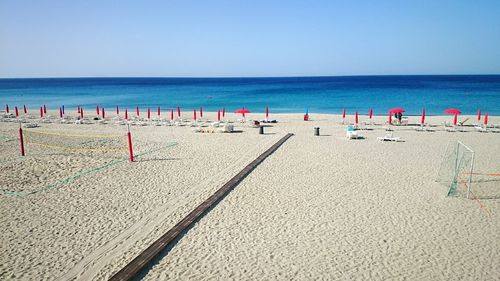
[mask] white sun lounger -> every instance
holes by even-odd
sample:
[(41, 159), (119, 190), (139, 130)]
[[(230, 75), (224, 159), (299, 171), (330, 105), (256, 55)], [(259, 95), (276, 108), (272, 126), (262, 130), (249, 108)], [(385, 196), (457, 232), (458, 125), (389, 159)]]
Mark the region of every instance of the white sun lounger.
[(350, 140), (351, 139), (360, 139), (364, 138), (362, 136), (358, 134), (358, 131), (346, 131), (346, 138)]
[(403, 140), (399, 137), (397, 137), (393, 136), (392, 132), (387, 134), (383, 137), (378, 137), (377, 139), (380, 141), (389, 141), (401, 142), (405, 141)]

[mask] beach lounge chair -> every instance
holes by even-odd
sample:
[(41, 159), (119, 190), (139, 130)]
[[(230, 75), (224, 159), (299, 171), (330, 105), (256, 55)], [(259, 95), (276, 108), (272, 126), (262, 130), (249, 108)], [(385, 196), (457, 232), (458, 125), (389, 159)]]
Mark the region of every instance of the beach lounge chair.
[(350, 140), (353, 139), (360, 139), (364, 138), (362, 136), (358, 134), (358, 131), (347, 131), (346, 134), (346, 138)]
[(360, 135), (359, 135), (357, 130), (352, 126), (348, 126), (346, 129), (346, 138), (350, 140), (353, 139), (361, 139), (364, 138)]
[(474, 127), (478, 132), (485, 133), (489, 132), (489, 130), (485, 127), (479, 125)]
[(38, 123), (28, 123), (23, 126), (25, 128), (35, 128), (40, 127)]
[(383, 137), (378, 137), (377, 139), (380, 141), (389, 141), (401, 142), (405, 141), (403, 140), (399, 137), (395, 137), (391, 131), (390, 133), (388, 133)]

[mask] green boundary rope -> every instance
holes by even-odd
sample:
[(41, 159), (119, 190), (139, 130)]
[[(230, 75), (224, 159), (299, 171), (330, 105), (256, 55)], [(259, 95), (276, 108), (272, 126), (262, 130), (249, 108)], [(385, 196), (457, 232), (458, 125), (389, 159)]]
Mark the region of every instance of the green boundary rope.
[[(33, 194), (45, 191), (59, 187), (72, 182), (78, 179), (88, 175), (105, 169), (115, 165), (121, 163), (128, 161), (129, 159), (125, 158), (116, 160), (110, 162), (84, 171), (65, 178), (56, 182), (40, 188), (30, 191), (25, 191), (19, 192), (4, 190), (0, 190), (0, 194), (10, 196), (17, 196), (22, 197)], [(138, 159), (145, 155), (164, 149), (168, 149), (178, 144), (176, 141), (172, 141), (165, 146), (160, 148), (154, 149), (134, 156)]]

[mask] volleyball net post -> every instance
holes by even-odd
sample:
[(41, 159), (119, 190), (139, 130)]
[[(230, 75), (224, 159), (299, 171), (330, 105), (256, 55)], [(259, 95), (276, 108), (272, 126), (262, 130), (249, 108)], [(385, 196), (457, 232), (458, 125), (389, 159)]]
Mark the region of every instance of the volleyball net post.
[(130, 126), (127, 124), (128, 133), (127, 131), (128, 146), (129, 152), (130, 162), (133, 162), (134, 160), (133, 150), (132, 145), (132, 140), (130, 130)]

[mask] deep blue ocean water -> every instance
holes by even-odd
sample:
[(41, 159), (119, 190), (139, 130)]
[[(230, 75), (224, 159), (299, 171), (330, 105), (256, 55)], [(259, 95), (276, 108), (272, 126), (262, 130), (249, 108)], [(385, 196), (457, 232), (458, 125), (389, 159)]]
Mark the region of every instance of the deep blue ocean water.
[(244, 107), (253, 112), (263, 112), (267, 104), (272, 112), (310, 112), (340, 114), (345, 106), (348, 115), (357, 111), (366, 115), (371, 106), (375, 115), (385, 115), (388, 109), (395, 107), (403, 107), (408, 115), (419, 115), (424, 106), (429, 115), (442, 115), (445, 108), (458, 108), (465, 114), (476, 114), (478, 109), (491, 115), (500, 115), (500, 75), (460, 76), (441, 76), (367, 76), (321, 77), (261, 78), (61, 78), (39, 79), (0, 79), (0, 104), (3, 109), (7, 103), (12, 109), (16, 105), (20, 107), (24, 104), (29, 108), (37, 108), (45, 103), (49, 109), (56, 109), (63, 105), (68, 109), (79, 105), (91, 110), (98, 104), (112, 112), (117, 104), (123, 109), (127, 107), (131, 109), (138, 105), (143, 112), (149, 105), (154, 110), (159, 104), (165, 111), (178, 106), (188, 111), (201, 106), (207, 111), (215, 111), (219, 108), (225, 107), (229, 112)]

